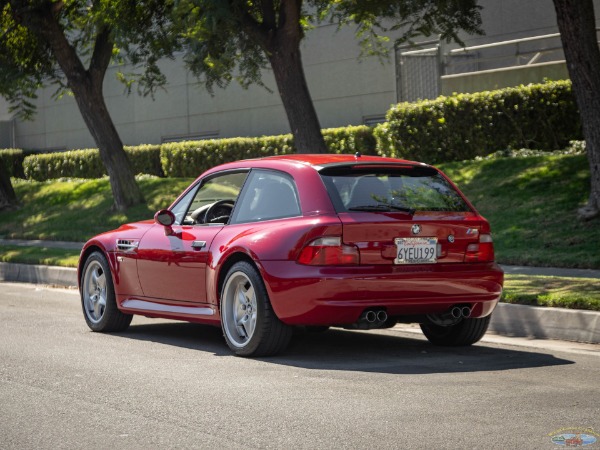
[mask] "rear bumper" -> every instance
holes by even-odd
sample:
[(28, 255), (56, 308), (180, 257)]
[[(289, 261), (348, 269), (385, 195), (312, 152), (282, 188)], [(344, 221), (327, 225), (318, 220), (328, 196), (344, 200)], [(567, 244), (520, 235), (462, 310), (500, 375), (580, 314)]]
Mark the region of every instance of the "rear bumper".
[(262, 261), (263, 274), (274, 311), (283, 322), (290, 325), (340, 325), (355, 323), (366, 308), (384, 308), (390, 317), (414, 316), (444, 312), (455, 304), (468, 305), (472, 308), (472, 317), (484, 317), (492, 313), (502, 294), (503, 272), (496, 263), (443, 264), (416, 266), (356, 266), (316, 267), (300, 265), (294, 262), (280, 261)]

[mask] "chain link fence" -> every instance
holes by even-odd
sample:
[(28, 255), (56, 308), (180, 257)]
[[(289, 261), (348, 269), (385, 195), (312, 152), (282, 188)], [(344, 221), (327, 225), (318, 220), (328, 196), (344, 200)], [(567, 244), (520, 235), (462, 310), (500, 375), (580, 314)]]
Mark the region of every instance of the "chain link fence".
[[(413, 46), (409, 47), (398, 47), (395, 49), (396, 65), (396, 81), (397, 85), (396, 89), (398, 102), (412, 102), (421, 99), (429, 99), (436, 98), (440, 93), (441, 62), (440, 55), (440, 47), (436, 40), (435, 45), (430, 47), (417, 49)], [(424, 42), (419, 46), (430, 45), (433, 42)]]

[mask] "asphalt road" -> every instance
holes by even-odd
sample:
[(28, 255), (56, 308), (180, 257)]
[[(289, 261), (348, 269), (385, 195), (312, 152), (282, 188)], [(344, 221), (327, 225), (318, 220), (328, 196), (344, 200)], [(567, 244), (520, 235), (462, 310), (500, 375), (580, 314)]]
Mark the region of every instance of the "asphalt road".
[[(128, 332), (108, 335), (89, 332), (83, 320), (77, 291), (36, 287), (28, 284), (0, 283), (0, 449), (111, 448), (115, 449), (214, 448), (251, 448), (316, 449), (320, 448), (483, 449), (542, 449), (561, 448), (550, 441), (550, 436), (567, 427), (593, 428), (600, 433), (600, 346), (490, 336), (473, 348), (449, 349), (430, 346), (415, 330), (407, 327), (375, 332), (334, 330), (321, 334), (299, 334), (284, 356), (254, 360), (231, 356), (219, 329), (171, 321), (135, 318)], [(596, 444), (587, 448), (600, 448), (600, 436)]]

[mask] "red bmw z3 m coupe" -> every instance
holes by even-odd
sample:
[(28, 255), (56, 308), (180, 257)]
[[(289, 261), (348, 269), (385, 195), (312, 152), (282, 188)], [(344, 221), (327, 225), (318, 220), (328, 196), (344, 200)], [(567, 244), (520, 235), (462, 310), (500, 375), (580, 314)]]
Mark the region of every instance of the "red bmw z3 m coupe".
[(434, 344), (452, 346), (472, 345), (483, 337), (502, 291), (504, 273), (495, 262), (490, 225), (442, 172), (425, 163), (358, 155), (289, 155), (234, 162), (215, 167), (202, 174), (168, 209), (158, 211), (153, 220), (129, 224), (90, 239), (82, 250), (78, 271), (84, 319), (93, 331), (122, 331), (128, 327), (134, 314), (222, 326), (225, 341), (235, 354), (243, 356), (271, 356), (286, 348), (295, 326), (369, 329), (393, 327), (398, 322), (419, 323), (425, 336)]

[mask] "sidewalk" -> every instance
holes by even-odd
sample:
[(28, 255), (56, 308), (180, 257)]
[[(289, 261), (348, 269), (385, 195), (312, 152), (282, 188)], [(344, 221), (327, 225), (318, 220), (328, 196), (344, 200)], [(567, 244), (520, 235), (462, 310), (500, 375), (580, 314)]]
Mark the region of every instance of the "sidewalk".
[[(493, 314), (489, 330), (501, 335), (508, 336), (526, 337), (534, 339), (553, 339), (600, 344), (600, 312), (526, 306), (500, 303)], [(70, 268), (0, 262), (0, 281), (22, 282), (71, 287), (77, 287), (77, 269)], [(518, 274), (534, 276), (551, 276), (593, 278), (600, 278), (600, 270), (579, 269), (547, 268), (501, 265), (506, 274)], [(80, 250), (84, 243), (53, 241), (29, 241), (0, 239), (0, 245), (33, 246)]]

